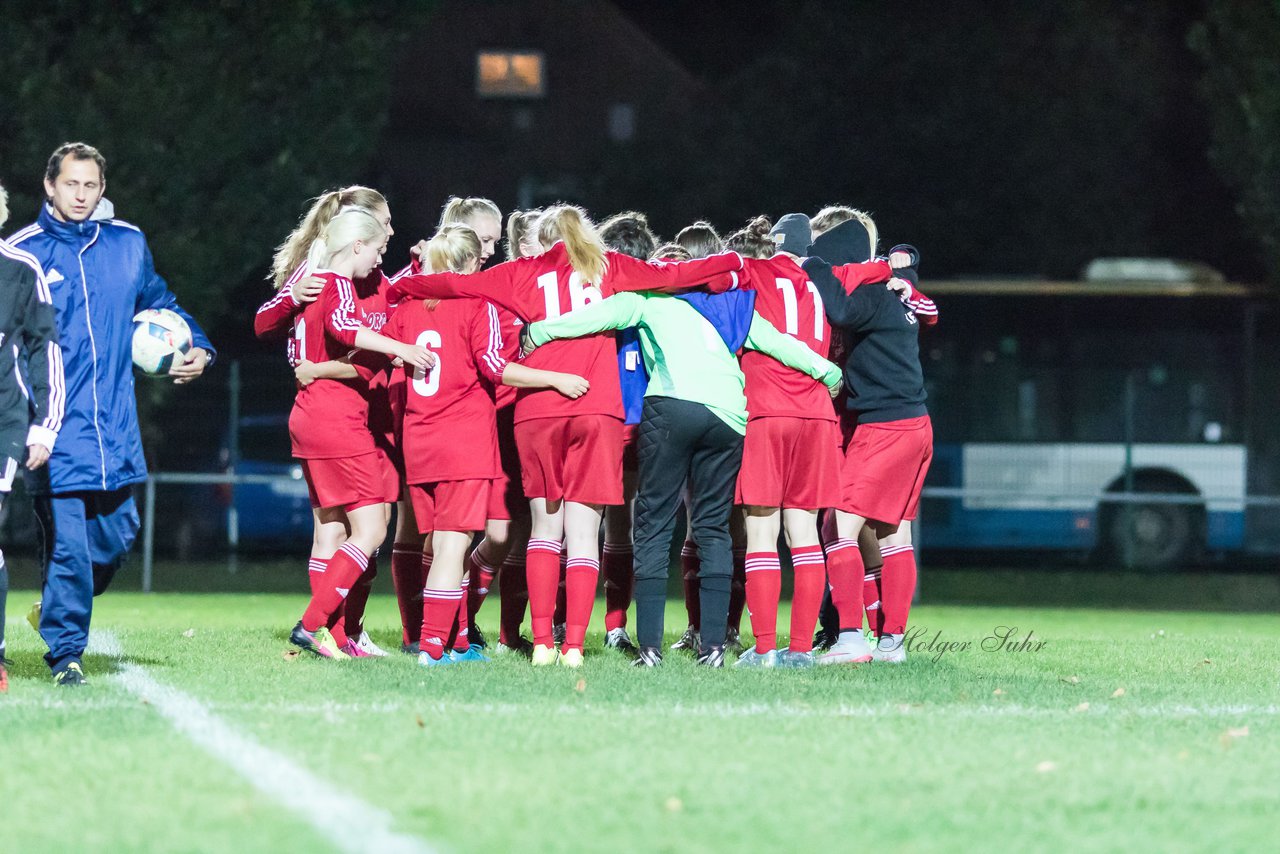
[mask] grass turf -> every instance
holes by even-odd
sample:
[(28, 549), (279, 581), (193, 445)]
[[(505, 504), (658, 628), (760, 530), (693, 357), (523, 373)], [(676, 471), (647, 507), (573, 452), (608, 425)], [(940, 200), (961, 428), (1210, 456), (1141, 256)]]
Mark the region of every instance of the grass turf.
[[(129, 659), (160, 681), (194, 695), (242, 732), (392, 813), (397, 828), (451, 850), (779, 851), (875, 847), (899, 852), (966, 848), (1240, 850), (1263, 847), (1274, 832), (1280, 759), (1275, 661), (1280, 657), (1280, 616), (923, 605), (912, 616), (921, 633), (907, 665), (764, 672), (700, 671), (674, 653), (659, 672), (637, 672), (601, 644), (597, 625), (583, 670), (532, 669), (521, 658), (423, 672), (406, 656), (337, 664), (285, 657), (285, 633), (305, 604), (299, 595), (135, 594), (112, 592), (97, 601), (94, 626), (114, 632)], [(112, 681), (113, 661), (93, 656), (86, 663), (93, 686), (75, 693), (53, 689), (39, 659), (39, 640), (20, 619), (31, 595), (10, 596), (11, 692), (0, 699), (4, 850), (327, 850), (314, 831), (178, 735), (153, 709)], [(368, 608), (374, 638), (387, 647), (399, 645), (393, 602), (376, 596)], [(1000, 626), (1013, 627), (1018, 646), (989, 640)], [(683, 628), (683, 610), (672, 602), (667, 628)], [(496, 601), (482, 612), (481, 626), (491, 630)]]

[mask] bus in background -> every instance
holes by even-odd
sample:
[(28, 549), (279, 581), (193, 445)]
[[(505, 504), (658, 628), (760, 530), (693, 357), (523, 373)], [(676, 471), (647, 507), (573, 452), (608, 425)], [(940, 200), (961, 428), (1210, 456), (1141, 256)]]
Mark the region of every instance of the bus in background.
[(920, 535), (922, 547), (937, 551), (1007, 550), (1075, 552), (1146, 570), (1187, 566), (1210, 554), (1280, 553), (1280, 530), (1273, 507), (1250, 507), (1249, 496), (1276, 495), (1280, 432), (1280, 374), (1275, 361), (1275, 299), (1259, 288), (1217, 281), (1211, 276), (1195, 281), (934, 281), (926, 287), (941, 309), (941, 324), (921, 334), (921, 352), (935, 433), (935, 456), (926, 484)]

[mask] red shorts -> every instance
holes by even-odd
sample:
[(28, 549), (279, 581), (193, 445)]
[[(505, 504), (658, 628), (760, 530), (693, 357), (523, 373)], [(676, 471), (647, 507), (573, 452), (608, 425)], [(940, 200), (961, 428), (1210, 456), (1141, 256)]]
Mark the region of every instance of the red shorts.
[(841, 488), (840, 477), (839, 432), (835, 421), (780, 416), (759, 418), (749, 421), (744, 442), (742, 467), (737, 481), (735, 503), (740, 505), (811, 510), (833, 507), (839, 503)]
[(624, 472), (638, 472), (638, 456), (637, 449), (638, 445), (639, 425), (623, 424), (623, 445), (622, 468)]
[(400, 493), (398, 473), (386, 453), (380, 449), (349, 458), (304, 459), (300, 461), (307, 484), (312, 508), (340, 507), (347, 512), (367, 505), (396, 502)]
[(842, 490), (840, 509), (873, 520), (888, 523), (914, 520), (917, 515), (919, 500), (925, 477), (932, 458), (933, 433), (928, 415), (891, 422), (858, 424), (847, 447), (841, 472)]
[(551, 501), (565, 500), (583, 504), (618, 505), (623, 504), (622, 471), (622, 420), (605, 414), (541, 418), (515, 424), (515, 430), (525, 493), (530, 499), (541, 498)]
[(470, 532), (484, 530), (492, 480), (485, 479), (472, 479), (408, 485), (408, 490), (419, 532), (425, 534), (436, 530)]

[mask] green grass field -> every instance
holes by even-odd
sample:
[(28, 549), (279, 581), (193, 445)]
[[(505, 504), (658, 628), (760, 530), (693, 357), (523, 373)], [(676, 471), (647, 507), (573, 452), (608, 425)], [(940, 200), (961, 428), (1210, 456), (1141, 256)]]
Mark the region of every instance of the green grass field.
[[(305, 810), (291, 809), (253, 787), (266, 772), (222, 746), (199, 747), (202, 736), (225, 730), (305, 768), (293, 787), (302, 792), (337, 788), (382, 811), (412, 850), (491, 851), (920, 851), (1000, 848), (1007, 850), (1250, 850), (1274, 846), (1280, 775), (1280, 615), (923, 605), (912, 615), (921, 635), (907, 665), (764, 672), (696, 671), (689, 659), (672, 654), (660, 671), (635, 671), (592, 634), (585, 668), (533, 670), (521, 659), (423, 672), (408, 656), (336, 664), (286, 657), (285, 633), (303, 607), (304, 597), (284, 594), (142, 594), (112, 591), (98, 601), (93, 625), (119, 648), (86, 660), (92, 686), (76, 692), (55, 690), (48, 681), (38, 638), (21, 618), (34, 596), (19, 590), (9, 596), (11, 690), (0, 698), (0, 851), (321, 851), (383, 848), (334, 838)], [(399, 639), (393, 601), (379, 595), (368, 606), (374, 638), (390, 648)], [(988, 640), (1000, 626), (1015, 627), (1016, 649)], [(683, 610), (672, 602), (667, 628), (682, 628)], [(490, 603), (480, 621), (490, 630), (497, 603)]]

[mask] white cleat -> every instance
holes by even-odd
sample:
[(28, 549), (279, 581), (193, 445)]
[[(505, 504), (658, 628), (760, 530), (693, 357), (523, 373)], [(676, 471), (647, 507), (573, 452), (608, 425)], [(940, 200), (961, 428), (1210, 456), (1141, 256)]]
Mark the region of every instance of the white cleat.
[(906, 652), (903, 634), (886, 634), (880, 638), (872, 654), (872, 660), (879, 663), (901, 664), (906, 662)]
[(572, 668), (578, 668), (582, 666), (584, 661), (584, 656), (582, 651), (578, 649), (571, 649), (561, 652), (558, 663), (562, 666)]
[(375, 657), (385, 657), (389, 654), (374, 643), (366, 631), (362, 631), (359, 637), (355, 642), (356, 647), (368, 655)]
[(531, 657), (531, 664), (534, 666), (546, 666), (555, 665), (558, 661), (560, 657), (559, 651), (553, 646), (538, 644), (534, 646)]
[(831, 646), (828, 651), (817, 657), (817, 662), (821, 665), (848, 664), (865, 663), (873, 660), (873, 650), (861, 631), (845, 631), (840, 633), (836, 643)]

